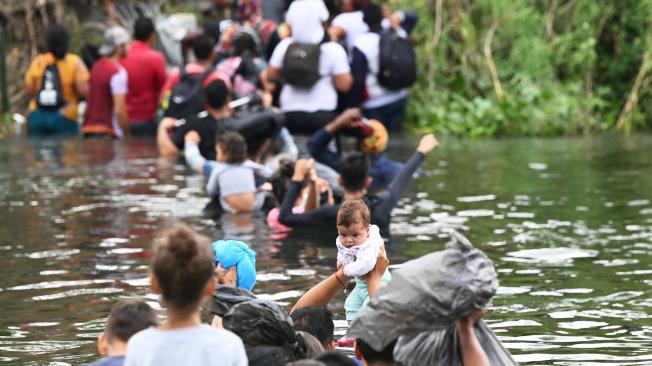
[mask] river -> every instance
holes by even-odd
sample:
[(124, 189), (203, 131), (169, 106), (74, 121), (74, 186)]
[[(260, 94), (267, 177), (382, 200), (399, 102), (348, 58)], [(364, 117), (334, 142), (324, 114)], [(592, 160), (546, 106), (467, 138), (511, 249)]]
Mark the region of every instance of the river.
[[(422, 175), (410, 185), (394, 214), (389, 255), (393, 265), (444, 247), (449, 229), (459, 230), (492, 259), (499, 273), (500, 288), (485, 318), (520, 365), (652, 365), (652, 135), (612, 136), (593, 137), (542, 139), (463, 140), (443, 139), (440, 147), (424, 162)], [(190, 172), (181, 162), (170, 163), (158, 159), (154, 142), (83, 141), (78, 139), (41, 141), (12, 136), (0, 142), (0, 365), (67, 365), (97, 359), (95, 340), (113, 303), (124, 297), (145, 297), (152, 306), (160, 307), (148, 287), (149, 246), (158, 231), (180, 221), (213, 238), (236, 238), (248, 242), (258, 253), (258, 281), (254, 293), (290, 306), (302, 293), (334, 270), (336, 251), (332, 234), (296, 235), (282, 241), (272, 239), (261, 217), (229, 217), (217, 223), (200, 215), (206, 201), (201, 177)], [(407, 158), (416, 142), (411, 137), (392, 141), (391, 156)], [(343, 293), (331, 305), (338, 319), (343, 319)], [(337, 334), (343, 334), (345, 322), (337, 321)]]

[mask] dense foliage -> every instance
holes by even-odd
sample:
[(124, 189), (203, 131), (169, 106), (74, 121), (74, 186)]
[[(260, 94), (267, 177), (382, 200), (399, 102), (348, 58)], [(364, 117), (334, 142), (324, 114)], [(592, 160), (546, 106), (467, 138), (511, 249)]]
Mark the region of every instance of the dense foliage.
[(412, 91), (408, 119), (414, 128), (467, 136), (533, 135), (553, 135), (612, 129), (626, 130), (652, 127), (652, 94), (650, 90), (652, 62), (652, 0), (392, 0), (392, 7), (416, 8), (422, 18), (414, 34), (421, 62), (420, 79)]

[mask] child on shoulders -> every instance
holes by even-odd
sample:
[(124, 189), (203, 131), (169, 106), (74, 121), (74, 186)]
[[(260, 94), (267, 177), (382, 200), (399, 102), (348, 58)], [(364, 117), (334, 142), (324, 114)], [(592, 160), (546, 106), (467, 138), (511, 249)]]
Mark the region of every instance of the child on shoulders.
[(151, 281), (151, 287), (154, 292), (161, 294), (167, 317), (166, 321), (158, 327), (152, 327), (137, 334), (129, 340), (127, 356), (125, 362), (125, 366), (173, 366), (186, 365), (201, 366), (205, 365), (246, 366), (248, 362), (243, 343), (239, 337), (227, 330), (218, 330), (200, 322), (201, 304), (211, 297), (217, 285), (214, 273), (213, 253), (207, 239), (200, 236), (183, 224), (171, 229), (154, 248)]
[(226, 132), (218, 137), (216, 145), (217, 155), (217, 161), (205, 160), (199, 152), (198, 144), (201, 138), (195, 131), (186, 133), (184, 153), (187, 164), (197, 171), (202, 172), (208, 179), (206, 187), (209, 196), (219, 198), (222, 209), (227, 212), (236, 213), (242, 213), (260, 210), (265, 202), (266, 192), (258, 189), (256, 178), (266, 181), (271, 177), (272, 172), (263, 166), (247, 159), (247, 145), (243, 137), (237, 132)]

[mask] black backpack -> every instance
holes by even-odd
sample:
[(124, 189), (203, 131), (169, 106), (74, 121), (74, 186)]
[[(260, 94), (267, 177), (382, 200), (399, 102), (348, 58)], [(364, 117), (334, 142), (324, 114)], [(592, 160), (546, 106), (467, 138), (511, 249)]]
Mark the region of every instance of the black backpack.
[(35, 98), (37, 106), (42, 109), (51, 110), (58, 110), (66, 104), (63, 95), (60, 75), (56, 64), (49, 64), (45, 69), (42, 77), (40, 89)]
[(169, 96), (167, 108), (165, 109), (164, 116), (178, 119), (185, 118), (191, 115), (198, 114), (204, 110), (205, 102), (205, 96), (203, 86), (205, 79), (214, 71), (211, 67), (198, 75), (191, 75), (187, 73), (184, 67), (180, 67), (180, 81), (172, 90), (171, 95)]
[(284, 57), (282, 75), (286, 83), (299, 88), (311, 88), (321, 77), (319, 70), (319, 63), (321, 51), (321, 44), (315, 44), (293, 42), (288, 47)]
[(413, 46), (407, 39), (400, 37), (395, 31), (384, 31), (380, 33), (379, 52), (379, 72), (377, 76), (380, 85), (389, 89), (400, 89), (408, 87), (415, 83), (417, 77), (416, 54)]

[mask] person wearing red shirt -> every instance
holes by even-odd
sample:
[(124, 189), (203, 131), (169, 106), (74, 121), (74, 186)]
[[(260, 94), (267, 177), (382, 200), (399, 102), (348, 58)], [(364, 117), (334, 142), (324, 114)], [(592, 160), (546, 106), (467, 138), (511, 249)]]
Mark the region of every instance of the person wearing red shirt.
[(129, 83), (126, 101), (129, 118), (129, 129), (133, 137), (155, 137), (157, 127), (157, 109), (161, 90), (166, 79), (166, 63), (163, 54), (151, 48), (157, 39), (153, 21), (148, 18), (142, 17), (136, 20), (134, 27), (134, 40), (129, 50), (126, 58), (122, 59), (121, 63), (127, 71)]
[(126, 71), (119, 61), (126, 55), (128, 45), (131, 40), (127, 31), (123, 27), (115, 26), (110, 28), (105, 32), (103, 41), (98, 51), (102, 58), (93, 65), (90, 76), (90, 89), (88, 95), (86, 112), (82, 129), (84, 137), (107, 137), (120, 138), (125, 135), (129, 135), (127, 111), (125, 101), (128, 90), (128, 76)]

